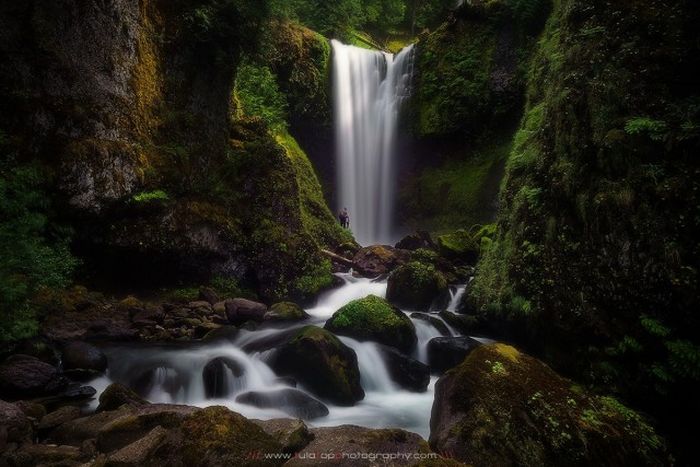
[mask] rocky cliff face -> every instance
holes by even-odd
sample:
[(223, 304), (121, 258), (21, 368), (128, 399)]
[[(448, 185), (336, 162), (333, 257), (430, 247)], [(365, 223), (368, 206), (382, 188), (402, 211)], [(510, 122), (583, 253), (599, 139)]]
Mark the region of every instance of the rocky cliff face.
[(507, 164), (507, 175), (502, 190), (497, 239), (481, 262), (472, 292), (473, 312), (500, 333), (527, 344), (556, 365), (592, 383), (608, 386), (659, 413), (698, 414), (694, 394), (700, 376), (697, 314), (691, 311), (697, 298), (698, 165), (694, 156), (698, 148), (698, 91), (693, 70), (698, 66), (698, 39), (693, 27), (698, 11), (688, 3), (656, 0), (611, 3), (564, 0), (555, 3), (555, 9), (530, 67), (527, 110)]
[[(305, 226), (334, 222), (325, 204), (315, 175), (304, 154), (293, 159), (283, 144), (273, 139), (264, 125), (235, 122), (232, 92), (241, 52), (258, 47), (258, 39), (266, 21), (264, 7), (247, 0), (229, 2), (133, 0), (88, 2), (65, 0), (54, 2), (1, 2), (2, 97), (8, 109), (0, 122), (25, 159), (40, 160), (51, 168), (55, 188), (65, 200), (59, 210), (76, 227), (78, 251), (94, 271), (114, 271), (128, 278), (134, 270), (139, 279), (155, 278), (159, 286), (170, 281), (205, 281), (219, 275), (247, 283), (266, 297), (305, 295), (330, 281), (329, 270), (317, 255), (317, 249), (341, 239), (340, 229), (311, 230)], [(285, 260), (260, 249), (286, 250)], [(271, 153), (290, 162), (271, 163)]]

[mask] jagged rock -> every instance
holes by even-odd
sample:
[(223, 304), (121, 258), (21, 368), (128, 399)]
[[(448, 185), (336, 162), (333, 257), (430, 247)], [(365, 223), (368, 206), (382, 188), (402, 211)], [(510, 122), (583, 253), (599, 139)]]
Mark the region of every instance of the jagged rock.
[(482, 344), (478, 341), (470, 337), (462, 336), (460, 337), (437, 337), (430, 340), (427, 347), (429, 367), (433, 370), (439, 372), (443, 372), (460, 364), (470, 352)]
[(448, 285), (444, 275), (433, 266), (414, 261), (399, 267), (391, 273), (388, 279), (386, 299), (393, 304), (404, 309), (415, 310), (428, 310), (433, 301), (448, 291)]
[(504, 344), (478, 346), (460, 365), (443, 375), (437, 383), (431, 418), (430, 446), (436, 451), (449, 453), (456, 459), (477, 467), (499, 465), (596, 465), (602, 463), (610, 465), (669, 465), (662, 440), (642, 417), (613, 399), (572, 389), (572, 382), (562, 378), (543, 363)]
[(4, 447), (7, 442), (20, 442), (28, 440), (32, 434), (32, 425), (25, 413), (20, 408), (13, 404), (0, 400), (0, 450)]
[(17, 452), (13, 452), (10, 456), (12, 460), (11, 465), (28, 466), (74, 466), (79, 464), (82, 454), (78, 447), (62, 445), (61, 446), (46, 444), (23, 444)]
[(241, 298), (237, 298), (235, 299), (227, 300), (225, 303), (226, 315), (229, 323), (236, 325), (240, 325), (249, 320), (260, 322), (264, 321), (265, 314), (267, 311), (267, 307), (265, 304)]
[(286, 453), (294, 453), (299, 451), (307, 445), (313, 440), (314, 436), (303, 421), (295, 419), (283, 418), (285, 419), (259, 420), (250, 420), (264, 430), (268, 434), (282, 445), (282, 451)]
[(369, 340), (395, 347), (404, 352), (411, 352), (417, 341), (414, 324), (405, 314), (382, 298), (370, 295), (362, 299), (352, 301), (335, 312), (325, 325), (326, 329), (337, 334), (348, 336), (361, 341)]
[(46, 414), (40, 421), (38, 425), (38, 430), (45, 432), (47, 432), (65, 423), (80, 417), (81, 413), (80, 408), (73, 406), (64, 406), (55, 411)]
[(56, 368), (34, 357), (18, 354), (9, 357), (0, 364), (0, 396), (5, 398), (14, 399), (26, 398), (46, 395), (59, 392), (66, 383), (62, 384), (51, 384), (58, 381)]
[(62, 358), (62, 365), (65, 370), (91, 370), (101, 372), (105, 371), (107, 367), (107, 358), (101, 350), (94, 346), (88, 343), (74, 341), (76, 342), (70, 342), (63, 347)]
[(115, 410), (125, 404), (135, 407), (147, 404), (149, 402), (142, 398), (131, 389), (118, 383), (112, 383), (99, 395), (99, 404), (96, 410), (98, 412)]
[(315, 326), (307, 326), (298, 331), (285, 343), (278, 348), (272, 355), (269, 362), (270, 366), (281, 376), (292, 376), (319, 396), (340, 405), (351, 405), (364, 397), (364, 392), (360, 384), (360, 375), (356, 355), (354, 351), (346, 346), (335, 336), (331, 333)]
[(100, 428), (96, 435), (98, 451), (109, 453), (122, 448), (140, 439), (157, 426), (160, 426), (167, 429), (179, 427), (186, 418), (201, 409), (194, 407), (181, 405), (153, 404), (133, 408), (127, 413), (109, 422)]
[(163, 443), (168, 433), (162, 426), (157, 426), (143, 437), (109, 455), (106, 462), (105, 467), (139, 467), (147, 463), (152, 457), (156, 451)]
[(244, 373), (244, 368), (240, 363), (230, 358), (222, 357), (217, 357), (206, 364), (202, 372), (203, 381), (204, 381), (205, 394), (207, 398), (222, 398), (228, 396), (230, 392), (233, 388), (228, 387), (228, 377), (227, 372), (230, 371), (235, 378), (241, 377)]
[(325, 416), (329, 414), (329, 410), (324, 404), (303, 392), (296, 389), (289, 388), (271, 391), (253, 391), (242, 393), (235, 398), (236, 402), (252, 405), (259, 408), (273, 408), (278, 409), (294, 417), (300, 418), (304, 420), (311, 420)]
[(428, 366), (402, 353), (393, 347), (385, 346), (381, 346), (381, 351), (386, 363), (387, 369), (393, 381), (399, 384), (403, 387), (412, 391), (421, 392), (425, 391), (430, 381), (430, 370)]
[(104, 412), (79, 418), (63, 424), (51, 432), (47, 440), (49, 442), (59, 444), (68, 444), (74, 446), (81, 446), (86, 440), (95, 439), (100, 429), (113, 421), (122, 417), (130, 413), (132, 408), (125, 406), (117, 410)]

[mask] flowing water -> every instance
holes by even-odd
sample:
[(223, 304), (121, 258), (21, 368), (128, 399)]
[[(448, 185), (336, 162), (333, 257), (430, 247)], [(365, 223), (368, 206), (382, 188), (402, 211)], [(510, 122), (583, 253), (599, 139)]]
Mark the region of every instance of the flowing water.
[(347, 208), (350, 215), (350, 226), (357, 241), (362, 245), (393, 242), (392, 223), (396, 185), (396, 150), (399, 114), (402, 104), (409, 97), (413, 65), (413, 46), (408, 46), (396, 55), (345, 45), (337, 41), (332, 41), (333, 53), (333, 74), (338, 192), (339, 208)]
[[(169, 345), (137, 344), (107, 346), (103, 349), (108, 357), (109, 367), (107, 374), (89, 383), (100, 392), (110, 383), (115, 381), (130, 386), (152, 402), (185, 404), (197, 406), (224, 405), (250, 418), (265, 419), (290, 416), (277, 409), (262, 409), (234, 401), (236, 396), (247, 391), (270, 391), (290, 387), (265, 362), (270, 351), (256, 351), (256, 344), (268, 340), (280, 340), (296, 328), (311, 324), (322, 327), (327, 319), (339, 308), (351, 301), (372, 294), (385, 297), (386, 282), (354, 277), (350, 274), (338, 274), (344, 281), (343, 285), (320, 296), (316, 305), (306, 311), (311, 316), (308, 320), (283, 327), (262, 327), (255, 330), (242, 330), (229, 339), (210, 343), (198, 342)], [(351, 407), (340, 407), (324, 401), (329, 409), (329, 415), (306, 422), (312, 426), (331, 426), (350, 424), (377, 428), (396, 427), (415, 432), (427, 438), (436, 377), (432, 377), (427, 391), (421, 393), (405, 390), (392, 380), (378, 345), (373, 342), (361, 342), (341, 335), (340, 340), (357, 354), (362, 386), (366, 394), (364, 399)], [(237, 362), (242, 374), (236, 377), (230, 369), (225, 369), (225, 395), (217, 398), (207, 397), (203, 377), (203, 371), (208, 362), (221, 357)], [(425, 363), (427, 357), (426, 348), (429, 340), (443, 334), (428, 322), (414, 318), (418, 340), (414, 356)]]

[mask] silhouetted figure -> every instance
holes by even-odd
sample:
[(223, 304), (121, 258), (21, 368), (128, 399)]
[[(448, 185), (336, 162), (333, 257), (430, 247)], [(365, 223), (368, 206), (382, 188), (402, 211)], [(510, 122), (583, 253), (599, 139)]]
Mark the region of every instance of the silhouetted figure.
[(343, 228), (349, 228), (350, 223), (349, 216), (347, 209), (348, 208), (344, 208), (339, 212), (338, 216), (340, 223)]

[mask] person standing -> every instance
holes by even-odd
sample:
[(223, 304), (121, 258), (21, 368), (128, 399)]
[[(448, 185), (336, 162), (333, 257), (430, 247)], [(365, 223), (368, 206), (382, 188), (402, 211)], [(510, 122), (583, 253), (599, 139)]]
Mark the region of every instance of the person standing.
[(349, 220), (349, 214), (347, 210), (347, 208), (343, 208), (339, 213), (338, 217), (341, 225), (344, 228), (349, 228), (350, 221)]

